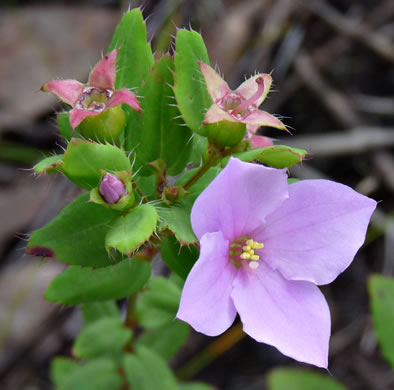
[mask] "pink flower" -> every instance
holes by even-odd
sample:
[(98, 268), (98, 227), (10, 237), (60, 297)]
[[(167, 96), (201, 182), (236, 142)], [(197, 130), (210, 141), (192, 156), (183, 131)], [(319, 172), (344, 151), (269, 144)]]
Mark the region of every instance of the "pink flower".
[(46, 83), (41, 87), (41, 91), (53, 93), (57, 98), (73, 107), (70, 113), (70, 122), (74, 131), (84, 119), (90, 116), (94, 116), (121, 104), (127, 104), (134, 109), (140, 112), (140, 106), (138, 101), (134, 94), (126, 88), (115, 90), (116, 72), (116, 59), (119, 49), (115, 49), (100, 60), (91, 71), (89, 77), (87, 84), (83, 84), (75, 80), (53, 80)]
[(259, 74), (250, 78), (243, 83), (233, 92), (228, 85), (215, 70), (205, 63), (200, 62), (200, 68), (204, 78), (209, 94), (214, 102), (205, 115), (203, 124), (205, 125), (217, 123), (223, 121), (242, 123), (247, 124), (247, 133), (246, 138), (255, 133), (259, 126), (264, 126), (273, 127), (282, 130), (286, 130), (285, 125), (279, 120), (272, 115), (264, 111), (258, 109), (268, 94), (272, 83), (272, 77), (268, 74)]
[(231, 326), (238, 311), (245, 332), (258, 341), (272, 345), (284, 354), (300, 361), (327, 368), (330, 330), (330, 312), (324, 297), (317, 286), (330, 283), (349, 266), (364, 240), (370, 217), (376, 206), (376, 202), (341, 184), (325, 180), (306, 180), (288, 185), (286, 171), (243, 162), (232, 158), (223, 170), (196, 200), (192, 210), (191, 218), (193, 229), (200, 242), (201, 248), (200, 256), (186, 280), (177, 317), (193, 326), (196, 330), (210, 336), (216, 336)]

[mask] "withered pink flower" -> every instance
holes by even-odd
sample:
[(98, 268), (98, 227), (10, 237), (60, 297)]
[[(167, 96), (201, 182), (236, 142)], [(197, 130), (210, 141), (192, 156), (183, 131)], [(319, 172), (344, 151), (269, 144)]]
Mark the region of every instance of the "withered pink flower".
[(116, 60), (119, 49), (115, 49), (101, 59), (95, 66), (90, 73), (87, 85), (83, 84), (76, 80), (53, 80), (46, 83), (41, 87), (41, 91), (53, 93), (57, 98), (73, 107), (70, 113), (70, 121), (73, 131), (87, 117), (97, 115), (107, 110), (125, 103), (140, 113), (140, 105), (136, 97), (131, 91), (126, 88), (115, 90), (116, 72)]
[(201, 244), (200, 256), (186, 279), (177, 316), (198, 331), (210, 336), (219, 335), (230, 327), (238, 313), (243, 324), (244, 331), (256, 340), (274, 346), (284, 354), (300, 361), (327, 368), (330, 331), (330, 315), (327, 302), (317, 286), (330, 283), (349, 266), (364, 240), (370, 217), (376, 206), (376, 202), (341, 184), (326, 180), (305, 180), (289, 185), (286, 171), (243, 162), (232, 157), (223, 170), (200, 195), (194, 203), (191, 215), (192, 228)]
[(200, 68), (206, 84), (208, 92), (212, 99), (213, 103), (206, 113), (203, 122), (204, 125), (212, 124), (224, 121), (243, 123), (247, 125), (246, 139), (250, 139), (251, 136), (258, 137), (254, 135), (259, 126), (264, 126), (273, 127), (282, 130), (286, 130), (286, 126), (278, 119), (272, 115), (264, 111), (258, 109), (265, 99), (269, 92), (272, 82), (272, 77), (268, 74), (258, 74), (245, 81), (234, 91), (230, 89), (227, 83), (215, 70), (205, 63), (200, 62)]

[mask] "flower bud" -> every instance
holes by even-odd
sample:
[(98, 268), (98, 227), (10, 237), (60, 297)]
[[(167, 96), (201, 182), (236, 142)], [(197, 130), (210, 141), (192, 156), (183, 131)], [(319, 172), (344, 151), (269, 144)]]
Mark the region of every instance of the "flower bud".
[(117, 140), (124, 129), (126, 125), (126, 117), (124, 112), (120, 106), (115, 106), (115, 107), (108, 109), (97, 115), (86, 117), (79, 126), (79, 130), (84, 137), (96, 141), (105, 142), (107, 141), (112, 143)]
[(125, 186), (121, 180), (116, 176), (112, 174), (108, 173), (104, 177), (99, 187), (99, 192), (102, 197), (107, 203), (111, 205), (117, 203), (120, 199), (126, 192)]
[(179, 201), (184, 197), (186, 193), (182, 186), (172, 186), (170, 187), (165, 187), (165, 188), (162, 194), (162, 200), (166, 203), (168, 204), (174, 202)]

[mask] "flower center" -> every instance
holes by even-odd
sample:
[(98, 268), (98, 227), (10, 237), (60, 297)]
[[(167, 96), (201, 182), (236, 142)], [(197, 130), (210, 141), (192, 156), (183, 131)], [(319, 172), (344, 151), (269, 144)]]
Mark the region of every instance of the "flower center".
[(254, 103), (263, 95), (264, 91), (264, 79), (261, 77), (257, 77), (255, 81), (257, 84), (257, 90), (255, 94), (251, 97), (249, 99), (245, 99), (243, 96), (236, 92), (232, 92), (227, 94), (216, 102), (216, 104), (231, 115), (237, 119), (241, 119), (245, 117), (257, 108)]
[(230, 246), (230, 261), (234, 264), (236, 268), (240, 268), (243, 263), (247, 263), (250, 269), (257, 269), (259, 265), (258, 260), (259, 262), (260, 256), (254, 252), (264, 247), (263, 243), (258, 242), (251, 239), (247, 236), (244, 236), (235, 240)]
[[(255, 81), (256, 82), (258, 87), (256, 92), (253, 96), (248, 99), (245, 100), (235, 108), (233, 109), (231, 113), (232, 115), (236, 115), (241, 114), (244, 110), (249, 111), (251, 106), (263, 95), (264, 91), (264, 80), (262, 77), (258, 77)], [(253, 108), (255, 108), (254, 105)]]
[(75, 106), (77, 109), (98, 112), (102, 112), (105, 108), (113, 94), (113, 90), (94, 87), (92, 86), (87, 86), (83, 89)]

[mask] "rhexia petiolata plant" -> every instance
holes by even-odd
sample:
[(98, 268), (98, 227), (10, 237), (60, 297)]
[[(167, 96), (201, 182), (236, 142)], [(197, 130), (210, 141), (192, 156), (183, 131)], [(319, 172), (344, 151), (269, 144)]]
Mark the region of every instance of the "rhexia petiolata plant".
[[(46, 158), (33, 168), (38, 174), (59, 172), (87, 192), (66, 206), (54, 220), (31, 235), (27, 250), (31, 255), (51, 257), (70, 265), (49, 284), (46, 299), (60, 304), (80, 306), (84, 317), (84, 326), (73, 347), (74, 359), (56, 358), (52, 365), (52, 378), (57, 388), (64, 390), (87, 389), (187, 389), (187, 385), (179, 382), (166, 363), (187, 340), (190, 325), (196, 330), (210, 336), (220, 335), (232, 325), (238, 312), (245, 332), (259, 342), (270, 344), (289, 357), (327, 369), (330, 331), (330, 312), (324, 297), (317, 286), (331, 282), (349, 266), (364, 240), (368, 224), (377, 203), (344, 185), (324, 180), (307, 180), (289, 184), (287, 168), (301, 162), (307, 153), (303, 150), (279, 145), (255, 133), (261, 125), (286, 131), (286, 126), (273, 115), (259, 109), (271, 89), (272, 77), (268, 74), (256, 74), (233, 91), (210, 65), (203, 39), (196, 31), (177, 30), (174, 56), (164, 55), (155, 61), (147, 41), (145, 24), (140, 9), (134, 9), (126, 13), (116, 30), (108, 52), (93, 69), (86, 85), (74, 80), (50, 81), (41, 87), (72, 107), (68, 113), (59, 115), (59, 131), (68, 142), (64, 154)], [(151, 274), (151, 261), (158, 253), (171, 272), (168, 278)], [(127, 311), (121, 312), (116, 301), (127, 297)], [(209, 389), (205, 384), (195, 384), (195, 389)]]

